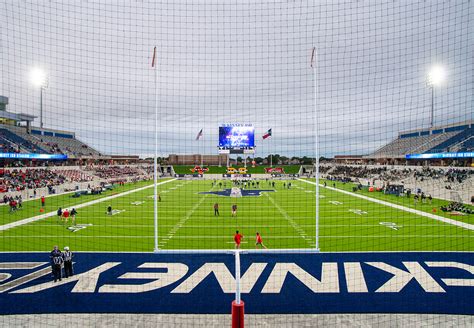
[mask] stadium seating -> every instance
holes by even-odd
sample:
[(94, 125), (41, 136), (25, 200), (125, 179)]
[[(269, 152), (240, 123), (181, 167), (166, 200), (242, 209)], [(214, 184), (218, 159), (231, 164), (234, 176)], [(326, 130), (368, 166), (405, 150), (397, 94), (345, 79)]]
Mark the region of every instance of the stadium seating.
[(17, 145), (16, 145), (5, 138), (1, 135), (0, 136), (0, 152), (7, 153), (17, 153), (21, 151), (21, 149), (18, 149)]
[(98, 156), (99, 154), (97, 151), (89, 147), (83, 143), (76, 139), (63, 138), (54, 136), (41, 136), (42, 142), (47, 144), (55, 148), (60, 149), (64, 153), (70, 156), (80, 157), (81, 156)]
[(442, 128), (434, 129), (431, 131), (421, 130), (417, 132), (405, 133), (400, 134), (398, 138), (365, 157), (368, 158), (402, 158), (408, 154), (438, 153), (445, 152), (450, 152), (471, 151), (474, 147), (474, 126), (469, 127), (469, 124), (463, 124), (459, 125)]
[(428, 167), (388, 166), (337, 165), (333, 165), (331, 169), (327, 168), (332, 166), (326, 166), (325, 173), (322, 173), (322, 177), (326, 179), (345, 183), (350, 182), (360, 183), (364, 185), (368, 183), (381, 187), (385, 184), (403, 185), (413, 191), (420, 189), (434, 197), (442, 199), (453, 200), (452, 193), (458, 194), (462, 202), (469, 203), (472, 196), (472, 187), (474, 184), (474, 170), (466, 168)]
[(471, 146), (473, 142), (474, 141), (472, 141), (474, 133), (474, 127), (473, 127), (465, 129), (461, 132), (456, 134), (450, 138), (430, 149), (429, 152), (435, 153), (438, 152), (453, 152), (455, 147), (458, 145), (461, 145), (468, 141), (469, 141)]
[(2, 128), (0, 128), (0, 137), (5, 141), (16, 145), (24, 152), (30, 152), (45, 153), (45, 151), (39, 146), (13, 132), (8, 129)]
[(374, 153), (368, 156), (373, 157), (402, 157), (407, 154), (413, 152), (410, 150), (422, 147), (425, 144), (431, 143), (436, 139), (437, 135), (429, 135), (427, 136), (423, 136), (404, 138), (398, 138), (374, 152)]
[(104, 166), (98, 167), (93, 169), (93, 174), (94, 174), (102, 179), (121, 179), (132, 178), (137, 177), (143, 174), (145, 172), (140, 172), (139, 168), (128, 166)]
[(474, 151), (474, 136), (471, 136), (471, 137), (464, 141), (453, 147), (453, 151), (462, 152), (470, 152)]
[(62, 184), (67, 180), (64, 176), (53, 171), (45, 169), (28, 169), (20, 170), (14, 169), (16, 170), (0, 170), (0, 192), (15, 191), (19, 191), (27, 189), (34, 189), (46, 187), (53, 187)]
[(74, 137), (73, 135), (56, 133), (56, 136), (27, 133), (24, 127), (19, 127), (7, 125), (0, 125), (0, 144), (9, 143), (14, 149), (14, 145), (19, 145), (22, 152), (49, 153), (54, 153), (65, 154), (71, 157), (96, 157), (100, 156), (100, 153)]
[(64, 176), (68, 181), (73, 182), (82, 182), (93, 181), (93, 177), (86, 173), (82, 171), (74, 169), (70, 169), (68, 170), (56, 170), (54, 171), (56, 174)]

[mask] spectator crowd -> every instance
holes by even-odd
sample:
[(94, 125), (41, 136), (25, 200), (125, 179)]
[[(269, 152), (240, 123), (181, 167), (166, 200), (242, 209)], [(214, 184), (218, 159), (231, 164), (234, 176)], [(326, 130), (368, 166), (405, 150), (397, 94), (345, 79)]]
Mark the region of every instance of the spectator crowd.
[(0, 169), (0, 192), (17, 191), (21, 191), (27, 189), (34, 189), (46, 187), (51, 188), (66, 182), (66, 178), (62, 175), (50, 170), (44, 169), (23, 169), (6, 170)]

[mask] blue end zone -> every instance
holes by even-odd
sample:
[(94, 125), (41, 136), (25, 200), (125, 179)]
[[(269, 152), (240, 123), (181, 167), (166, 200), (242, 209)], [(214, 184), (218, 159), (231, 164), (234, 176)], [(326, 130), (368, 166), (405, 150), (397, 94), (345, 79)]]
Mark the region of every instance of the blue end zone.
[[(241, 254), (242, 289), (247, 313), (291, 314), (302, 313), (417, 313), (474, 314), (474, 253), (320, 253), (316, 254)], [(229, 313), (231, 302), (234, 298), (233, 289), (234, 256), (230, 254), (163, 254), (141, 253), (75, 253), (75, 277), (52, 283), (48, 253), (0, 253), (0, 314), (59, 313), (157, 313), (213, 314)]]

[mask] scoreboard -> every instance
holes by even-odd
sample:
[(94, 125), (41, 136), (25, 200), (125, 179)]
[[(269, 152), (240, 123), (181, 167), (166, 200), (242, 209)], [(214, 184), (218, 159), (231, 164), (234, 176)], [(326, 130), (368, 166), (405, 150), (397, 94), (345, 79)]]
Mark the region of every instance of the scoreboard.
[(223, 124), (219, 126), (219, 153), (236, 154), (250, 154), (254, 153), (255, 149), (255, 130), (253, 124), (244, 124), (232, 123), (230, 124)]

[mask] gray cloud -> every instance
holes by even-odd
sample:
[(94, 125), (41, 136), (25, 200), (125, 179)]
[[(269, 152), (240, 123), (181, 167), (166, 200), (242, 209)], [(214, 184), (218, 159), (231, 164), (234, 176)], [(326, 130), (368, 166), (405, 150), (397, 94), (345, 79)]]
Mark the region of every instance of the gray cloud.
[[(154, 71), (149, 67), (153, 45), (158, 47), (158, 99), (160, 154), (216, 152), (218, 125), (224, 122), (254, 123), (258, 134), (258, 155), (272, 152), (314, 155), (314, 132), (319, 131), (322, 154), (368, 153), (395, 137), (399, 131), (427, 126), (430, 112), (430, 93), (425, 84), (426, 74), (433, 63), (442, 63), (448, 71), (448, 82), (436, 90), (436, 123), (444, 124), (473, 118), (473, 61), (472, 20), (474, 8), (471, 1), (406, 1), (272, 2), (240, 1), (233, 3), (206, 0), (197, 2), (179, 1), (166, 3), (146, 1), (53, 1), (21, 2), (7, 0), (0, 3), (1, 71), (0, 94), (10, 97), (10, 111), (35, 114), (39, 113), (39, 94), (28, 82), (28, 73), (33, 66), (41, 66), (50, 73), (50, 85), (45, 94), (45, 121), (48, 127), (76, 131), (79, 138), (104, 152), (146, 154), (153, 152), (154, 122)], [(313, 45), (318, 49), (316, 78), (318, 90), (315, 104), (312, 71), (308, 65)], [(271, 139), (261, 142), (261, 136), (270, 126), (275, 134)], [(205, 130), (203, 140), (195, 143), (194, 138), (201, 127)]]

